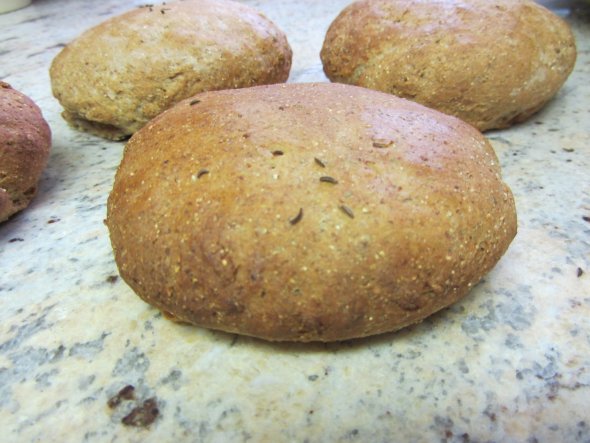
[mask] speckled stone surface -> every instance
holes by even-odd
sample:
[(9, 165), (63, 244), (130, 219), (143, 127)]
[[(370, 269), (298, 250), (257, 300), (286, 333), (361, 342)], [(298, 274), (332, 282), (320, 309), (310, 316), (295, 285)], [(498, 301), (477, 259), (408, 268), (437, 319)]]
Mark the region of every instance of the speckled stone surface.
[[(488, 133), (502, 163), (505, 179), (514, 191), (519, 217), (519, 234), (498, 266), (461, 302), (418, 325), (394, 334), (335, 344), (277, 344), (171, 323), (142, 301), (118, 278), (105, 226), (106, 201), (124, 145), (71, 130), (60, 117), (61, 108), (51, 94), (47, 67), (62, 46), (87, 28), (142, 1), (36, 0), (30, 7), (0, 16), (0, 78), (37, 101), (53, 131), (53, 150), (33, 206), (0, 226), (0, 441), (116, 442), (173, 441), (208, 442), (390, 442), (401, 441), (590, 442), (590, 113), (590, 14), (586, 11), (569, 12), (565, 1), (562, 12), (575, 31), (579, 55), (575, 70), (554, 101), (531, 120), (512, 129)], [(248, 1), (268, 14), (287, 34), (295, 53), (291, 81), (325, 80), (318, 55), (326, 28), (348, 0)], [(123, 417), (152, 397), (160, 413), (154, 423), (144, 428), (122, 424)], [(128, 384), (135, 386), (134, 397), (109, 408), (107, 401)]]

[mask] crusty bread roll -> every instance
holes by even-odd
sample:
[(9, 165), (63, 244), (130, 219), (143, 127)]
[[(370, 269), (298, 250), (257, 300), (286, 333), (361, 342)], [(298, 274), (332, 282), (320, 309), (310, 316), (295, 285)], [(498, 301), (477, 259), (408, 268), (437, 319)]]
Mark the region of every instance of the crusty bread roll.
[(561, 87), (573, 69), (576, 57), (575, 40), (567, 24), (547, 9), (530, 0), (434, 0), (360, 0), (346, 7), (329, 27), (321, 53), (325, 74), (333, 81), (363, 86), (407, 98), (463, 119), (483, 131), (495, 128), (503, 128), (525, 120), (540, 109)]
[(327, 341), (346, 339), (395, 330), (419, 321), (464, 296), (499, 259), (516, 233), (516, 214), (510, 189), (501, 181), (499, 164), (491, 146), (477, 130), (457, 119), (391, 95), (346, 85), (322, 83), (278, 85), (204, 93), (182, 102), (156, 118), (129, 140), (108, 201), (107, 224), (120, 274), (139, 296), (180, 321), (272, 340)]
[(36, 193), (38, 181), (46, 165), (51, 145), (51, 131), (40, 110), (32, 100), (23, 94), (15, 90), (7, 83), (0, 81), (0, 222), (4, 221), (12, 215), (28, 206)]
[(53, 61), (50, 71), (53, 92), (64, 108), (63, 117), (75, 127), (109, 139), (124, 139), (158, 114), (180, 100), (203, 91), (284, 82), (288, 77), (291, 64), (291, 49), (284, 34), (269, 20), (251, 7), (227, 0), (189, 0), (169, 3), (160, 6), (146, 5), (110, 19), (84, 33), (64, 48)]

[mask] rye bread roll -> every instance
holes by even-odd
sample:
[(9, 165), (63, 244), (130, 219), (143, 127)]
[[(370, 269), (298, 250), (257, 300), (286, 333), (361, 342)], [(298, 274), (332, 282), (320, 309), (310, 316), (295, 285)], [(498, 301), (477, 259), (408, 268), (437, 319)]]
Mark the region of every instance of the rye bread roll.
[(379, 90), (416, 101), (427, 106), (458, 117), (483, 131), (495, 128), (504, 128), (525, 120), (545, 105), (559, 90), (573, 69), (576, 57), (575, 37), (566, 23), (547, 9), (531, 0), (452, 0), (448, 1), (404, 0), (360, 0), (346, 7), (332, 23), (326, 35), (321, 54), (325, 73), (330, 80)]
[(37, 192), (37, 185), (40, 177), (47, 163), (51, 145), (51, 131), (38, 106), (29, 98), (13, 88), (7, 83), (0, 81), (0, 222), (4, 221), (17, 212), (27, 207)]
[(75, 127), (109, 139), (124, 139), (144, 125), (148, 121), (178, 101), (203, 91), (245, 87), (286, 81), (289, 75), (292, 52), (285, 36), (271, 21), (249, 6), (226, 0), (189, 0), (166, 3), (160, 6), (146, 5), (110, 19), (87, 31), (65, 47), (54, 59), (50, 69), (53, 92), (64, 108), (63, 117)]
[(306, 341), (334, 341), (392, 331), (419, 321), (463, 297), (500, 258), (516, 233), (516, 214), (511, 190), (501, 180), (499, 163), (491, 146), (477, 130), (457, 119), (391, 95), (346, 85), (322, 83), (278, 85), (204, 93), (177, 104), (144, 127), (129, 140), (108, 201), (107, 226), (121, 276), (141, 298), (178, 320), (210, 328), (275, 340)]

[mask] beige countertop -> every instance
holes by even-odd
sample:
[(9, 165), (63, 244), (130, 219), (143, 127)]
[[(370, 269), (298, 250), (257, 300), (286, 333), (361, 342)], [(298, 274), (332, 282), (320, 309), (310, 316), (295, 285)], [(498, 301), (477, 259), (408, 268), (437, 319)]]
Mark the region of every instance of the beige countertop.
[[(590, 40), (590, 13), (561, 6), (560, 12), (572, 26), (577, 39), (578, 61), (573, 73), (554, 101), (529, 121), (508, 130), (487, 132), (502, 164), (504, 177), (514, 191), (519, 218), (519, 233), (501, 262), (464, 300), (419, 324), (394, 334), (332, 344), (278, 344), (171, 323), (137, 297), (118, 276), (105, 225), (106, 201), (124, 145), (72, 130), (60, 117), (61, 108), (51, 94), (47, 67), (60, 48), (90, 26), (143, 2), (35, 0), (29, 7), (0, 16), (0, 78), (37, 101), (53, 131), (53, 149), (38, 194), (31, 207), (0, 226), (0, 441), (68, 441), (315, 442), (474, 441), (519, 442), (590, 441)], [(318, 55), (328, 24), (349, 1), (345, 0), (243, 1), (264, 11), (287, 34), (295, 54), (291, 82), (325, 81)], [(152, 397), (160, 413), (154, 423), (146, 427), (124, 426), (122, 418)], [(126, 385), (135, 386), (134, 397), (110, 408), (107, 401)]]

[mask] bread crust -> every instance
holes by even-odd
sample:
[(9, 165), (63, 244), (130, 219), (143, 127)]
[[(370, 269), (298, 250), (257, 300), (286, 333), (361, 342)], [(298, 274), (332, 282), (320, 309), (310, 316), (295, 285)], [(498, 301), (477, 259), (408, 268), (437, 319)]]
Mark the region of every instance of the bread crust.
[(566, 23), (547, 9), (531, 0), (453, 0), (449, 1), (381, 0), (360, 0), (346, 7), (330, 26), (320, 53), (326, 75), (332, 81), (358, 85), (404, 97), (463, 119), (483, 131), (496, 128), (505, 128), (529, 118), (557, 93), (573, 69), (577, 57), (574, 36)]
[(7, 220), (9, 217), (27, 207), (36, 194), (38, 181), (46, 165), (51, 145), (51, 131), (40, 110), (32, 100), (12, 87), (7, 83), (0, 81), (0, 222)]
[(109, 139), (124, 139), (137, 130), (152, 118), (178, 101), (202, 91), (244, 87), (287, 81), (291, 64), (291, 49), (284, 34), (269, 20), (251, 7), (227, 0), (190, 0), (169, 3), (159, 6), (146, 5), (110, 19), (87, 31), (65, 47), (53, 60), (50, 71), (53, 92), (64, 108), (63, 117), (75, 127)]
[(107, 225), (120, 275), (140, 297), (180, 321), (271, 340), (334, 341), (392, 331), (414, 323), (460, 299), (494, 266), (516, 233), (516, 215), (511, 190), (501, 181), (499, 164), (491, 146), (477, 130), (457, 119), (387, 94), (346, 85), (319, 83), (278, 85), (204, 93), (176, 105), (139, 130), (128, 143), (108, 201)]

